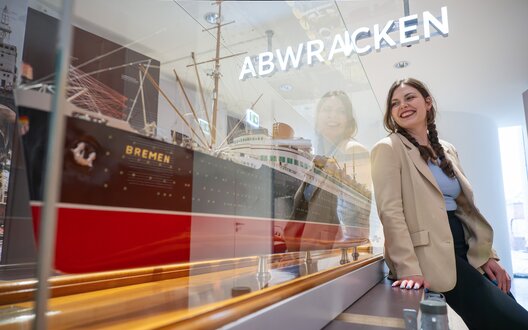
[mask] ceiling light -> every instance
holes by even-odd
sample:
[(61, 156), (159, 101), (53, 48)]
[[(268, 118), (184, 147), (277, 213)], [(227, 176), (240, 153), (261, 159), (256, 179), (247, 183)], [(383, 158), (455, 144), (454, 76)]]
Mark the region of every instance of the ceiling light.
[(283, 84), (279, 86), (279, 89), (284, 92), (288, 92), (292, 90), (293, 88), (293, 86), (289, 84)]
[(209, 23), (212, 24), (216, 24), (222, 21), (222, 19), (218, 14), (218, 13), (213, 12), (209, 12), (204, 15), (204, 19)]
[(327, 38), (331, 37), (332, 33), (330, 29), (326, 27), (323, 27), (319, 29), (319, 33), (322, 38)]
[(394, 64), (394, 67), (398, 69), (402, 69), (406, 67), (410, 64), (408, 61), (402, 60), (403, 61), (399, 61)]

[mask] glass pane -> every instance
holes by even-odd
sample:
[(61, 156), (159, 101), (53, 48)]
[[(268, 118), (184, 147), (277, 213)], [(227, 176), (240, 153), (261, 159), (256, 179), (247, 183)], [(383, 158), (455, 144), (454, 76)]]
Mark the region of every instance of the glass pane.
[[(333, 44), (336, 35), (346, 36), (339, 3), (329, 1), (301, 2), (224, 2), (220, 4), (198, 1), (96, 0), (75, 2), (72, 53), (67, 86), (66, 127), (61, 184), (56, 246), (54, 283), (70, 283), (70, 295), (65, 297), (55, 289), (56, 297), (50, 300), (51, 324), (59, 324), (67, 318), (73, 326), (96, 326), (117, 318), (123, 323), (178, 309), (188, 310), (312, 274), (381, 253), (381, 233), (372, 202), (369, 149), (384, 133), (379, 125), (382, 115), (358, 57), (348, 45)], [(59, 21), (46, 11), (49, 6), (30, 9), (24, 55), (33, 73), (18, 95), (31, 129), (25, 134), (45, 143), (54, 74), (54, 37)], [(38, 224), (43, 185), (44, 150), (26, 142), (34, 220)], [(75, 316), (75, 306), (91, 306), (99, 311), (86, 319)], [(100, 290), (96, 301), (87, 302), (81, 292)], [(122, 301), (118, 308), (105, 308)]]

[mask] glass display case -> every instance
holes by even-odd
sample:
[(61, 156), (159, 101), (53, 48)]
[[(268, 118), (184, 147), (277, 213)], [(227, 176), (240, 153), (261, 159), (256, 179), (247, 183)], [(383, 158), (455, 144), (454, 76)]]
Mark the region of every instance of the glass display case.
[[(33, 242), (33, 252), (41, 239), (38, 228), (53, 221), (57, 225), (47, 318), (51, 327), (98, 327), (137, 322), (154, 327), (177, 323), (238, 303), (244, 297), (253, 299), (245, 314), (285, 298), (283, 289), (293, 295), (380, 260), (383, 239), (373, 202), (368, 149), (383, 135), (382, 115), (340, 12), (342, 4), (328, 1), (293, 2), (97, 0), (73, 2), (69, 63), (62, 69), (54, 59), (61, 7), (58, 1), (33, 1), (28, 8), (23, 49), (23, 70), (15, 92), (22, 154), (18, 162), (27, 175), (27, 184), (21, 172), (17, 186), (27, 185), (27, 198), (12, 202), (31, 209), (30, 219), (34, 230), (26, 230), (17, 237)], [(2, 304), (9, 309), (0, 326), (31, 322), (35, 280), (5, 282)], [(53, 110), (64, 114), (64, 137), (60, 143), (61, 153), (54, 164), (61, 172), (57, 181), (47, 180), (47, 143), (62, 127), (49, 129)], [(55, 219), (42, 219), (47, 185), (60, 185)], [(64, 99), (58, 100), (57, 75), (65, 73)], [(368, 4), (357, 2), (358, 11)]]

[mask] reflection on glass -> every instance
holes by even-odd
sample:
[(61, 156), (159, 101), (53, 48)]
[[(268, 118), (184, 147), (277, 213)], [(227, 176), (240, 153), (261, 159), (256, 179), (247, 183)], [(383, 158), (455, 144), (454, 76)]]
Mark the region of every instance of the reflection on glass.
[[(10, 173), (12, 149), (12, 144), (13, 132), (15, 128), (16, 116), (15, 112), (8, 107), (0, 103), (0, 256), (2, 256), (2, 251), (4, 239), (4, 234), (7, 214), (6, 209), (8, 197), (8, 186)], [(0, 263), (2, 261), (0, 257)]]
[(20, 144), (20, 135), (24, 134), (26, 126), (23, 117), (16, 111), (14, 90), (21, 82), (20, 75), (22, 71), (22, 79), (29, 74), (22, 62), (22, 54), (24, 38), (24, 29), (28, 7), (28, 0), (14, 1), (3, 1), (0, 9), (2, 18), (0, 24), (0, 249), (1, 255), (0, 266), (0, 280), (10, 280), (20, 278), (29, 278), (35, 275), (35, 248), (31, 215), (29, 209), (27, 194), (27, 174)]
[[(60, 323), (65, 314), (75, 326), (91, 325), (121, 317), (129, 321), (162, 311), (184, 310), (282, 284), (293, 279), (333, 268), (348, 261), (347, 250), (315, 251), (354, 246), (369, 242), (370, 168), (365, 146), (380, 137), (361, 134), (382, 116), (374, 110), (376, 103), (356, 55), (336, 55), (331, 63), (317, 61), (309, 66), (304, 53), (298, 67), (279, 70), (265, 77), (238, 79), (246, 56), (258, 67), (258, 53), (282, 50), (320, 38), (330, 48), (328, 36), (345, 31), (334, 2), (232, 2), (95, 0), (75, 2), (72, 57), (68, 74), (66, 134), (63, 146), (62, 176), (55, 261), (56, 283), (74, 278), (79, 293), (94, 290), (83, 282), (98, 283), (94, 305), (84, 303), (82, 295), (55, 296), (50, 303), (50, 318)], [(54, 50), (58, 21), (44, 5), (29, 9), (23, 50), (23, 82), (16, 91), (27, 172), (17, 177), (29, 179), (27, 196), (17, 198), (20, 208), (32, 206), (23, 237), (35, 253), (33, 229), (40, 225), (46, 149), (54, 76)], [(222, 5), (221, 33), (217, 34), (218, 25), (204, 20), (206, 14), (218, 11)], [(76, 318), (73, 314), (82, 312), (91, 319)], [(115, 299), (121, 301), (123, 308), (113, 308)], [(83, 308), (101, 311), (85, 314)], [(255, 29), (256, 19), (264, 24)]]
[[(246, 55), (253, 56), (261, 50), (262, 39), (255, 33), (241, 39), (235, 27), (249, 24), (246, 12), (260, 6), (275, 10), (281, 17), (272, 35), (275, 48), (285, 48), (311, 38), (299, 20), (299, 8), (283, 2), (254, 4), (240, 3), (211, 4), (191, 1), (146, 3), (139, 1), (126, 6), (127, 13), (149, 12), (160, 19), (137, 30), (126, 24), (111, 24), (104, 17), (123, 9), (122, 2), (76, 2), (76, 15), (83, 18), (74, 28), (71, 66), (68, 75), (66, 132), (62, 176), (55, 267), (61, 272), (76, 273), (317, 249), (328, 249), (366, 243), (369, 235), (370, 175), (367, 150), (355, 139), (358, 125), (349, 97), (343, 92), (329, 92), (322, 96), (315, 110), (315, 126), (298, 105), (312, 104), (314, 92), (324, 87), (304, 84), (304, 78), (324, 74), (340, 83), (350, 79), (334, 67), (318, 63), (276, 73), (272, 76), (240, 80), (239, 74)], [(32, 8), (28, 13), (27, 37), (24, 44), (25, 64), (33, 73), (18, 90), (19, 108), (27, 123), (23, 139), (27, 156), (32, 212), (37, 226), (42, 205), (43, 164), (51, 96), (53, 92), (53, 48), (41, 49), (42, 41), (53, 46), (53, 31), (57, 30), (57, 20)], [(341, 69), (347, 67), (354, 82), (346, 85), (356, 94), (366, 90), (356, 59), (342, 57), (337, 63)], [(221, 10), (225, 24), (202, 22), (204, 15), (212, 10)], [(291, 98), (278, 88), (284, 82), (295, 84), (297, 96)], [(173, 35), (186, 30), (181, 48)], [(328, 2), (324, 8), (336, 5)]]
[(9, 170), (12, 150), (12, 143), (13, 131), (15, 127), (16, 116), (15, 112), (6, 106), (0, 104), (0, 203), (1, 207), (0, 212), (0, 218), (3, 218), (5, 210), (5, 206), (7, 199), (7, 185), (9, 177)]
[(328, 249), (366, 243), (369, 235), (369, 219), (371, 203), (369, 154), (367, 149), (354, 139), (358, 126), (349, 97), (342, 91), (331, 91), (323, 95), (316, 106), (316, 117), (315, 129), (318, 141), (313, 162), (306, 171), (305, 178), (295, 194), (291, 219), (305, 221), (307, 223), (291, 222), (285, 227), (284, 234), (288, 251)]

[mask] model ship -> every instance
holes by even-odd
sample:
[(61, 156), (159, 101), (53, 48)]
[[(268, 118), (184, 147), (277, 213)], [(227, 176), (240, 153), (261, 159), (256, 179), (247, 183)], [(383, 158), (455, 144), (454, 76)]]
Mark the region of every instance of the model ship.
[[(202, 260), (208, 258), (224, 258), (308, 249), (325, 249), (341, 246), (359, 245), (368, 242), (371, 200), (370, 191), (350, 177), (329, 158), (313, 156), (309, 139), (295, 138), (291, 126), (275, 122), (271, 135), (264, 127), (229, 133), (222, 142), (217, 141), (218, 73), (220, 30), (222, 24), (218, 21), (214, 79), (212, 122), (206, 119), (211, 135), (205, 134), (202, 126), (188, 122), (177, 107), (172, 106), (192, 132), (192, 137), (180, 134), (180, 138), (168, 142), (156, 137), (155, 124), (145, 121), (142, 130), (129, 125), (130, 111), (141, 108), (142, 83), (133, 102), (73, 66), (69, 73), (69, 83), (61, 194), (58, 206), (58, 225), (55, 268), (64, 272), (87, 272)], [(28, 154), (39, 155), (31, 141), (39, 141), (45, 146), (52, 88), (44, 84), (28, 84), (15, 91), (20, 116), (29, 122), (29, 129), (23, 138)], [(35, 228), (39, 226), (42, 203), (42, 157), (34, 156), (27, 159), (32, 211)], [(295, 198), (307, 185), (319, 190), (318, 212), (307, 212), (306, 207), (295, 202)], [(139, 81), (153, 84), (161, 95), (166, 96), (149, 73), (149, 62), (133, 63), (139, 67)], [(300, 248), (302, 239), (310, 242)], [(195, 123), (199, 119), (193, 109)]]

